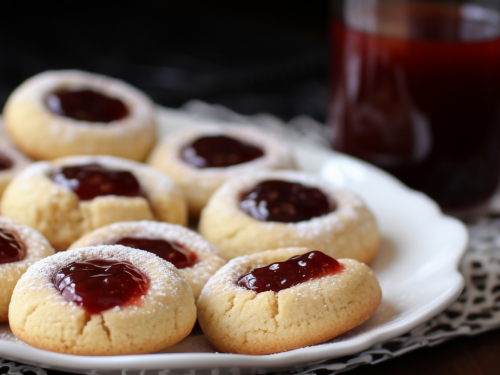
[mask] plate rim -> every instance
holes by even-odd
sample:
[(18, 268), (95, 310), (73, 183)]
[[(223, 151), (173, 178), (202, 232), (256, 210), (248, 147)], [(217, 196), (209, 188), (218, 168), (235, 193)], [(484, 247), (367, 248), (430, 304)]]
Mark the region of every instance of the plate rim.
[[(426, 210), (438, 221), (443, 221), (454, 227), (459, 237), (460, 248), (455, 252), (455, 258), (450, 264), (450, 274), (457, 282), (446, 291), (446, 296), (439, 301), (434, 300), (431, 306), (426, 305), (424, 312), (405, 325), (403, 320), (390, 330), (366, 337), (362, 335), (343, 341), (348, 343), (345, 350), (337, 350), (340, 354), (326, 356), (332, 343), (300, 348), (285, 352), (261, 356), (221, 353), (159, 353), (135, 355), (109, 356), (80, 356), (47, 351), (0, 339), (0, 355), (16, 361), (40, 366), (44, 368), (70, 370), (74, 372), (101, 371), (142, 370), (170, 369), (177, 370), (221, 368), (225, 369), (237, 367), (242, 369), (261, 368), (272, 370), (278, 368), (290, 368), (355, 354), (387, 340), (402, 335), (433, 317), (442, 311), (458, 297), (464, 286), (464, 278), (458, 269), (459, 263), (467, 247), (468, 233), (464, 224), (458, 220), (443, 214), (436, 203), (424, 194), (409, 188), (383, 170), (353, 157), (307, 143), (303, 143), (300, 151), (308, 148), (324, 154), (328, 157), (340, 158), (356, 164), (369, 171), (378, 175), (412, 199), (419, 199), (426, 204)], [(204, 126), (197, 117), (185, 116), (171, 110), (161, 109), (160, 114), (164, 117), (175, 112), (177, 124), (184, 122), (191, 126)], [(226, 126), (233, 125), (229, 123), (212, 122), (211, 124)], [(287, 139), (287, 143), (296, 143), (297, 141)], [(253, 126), (246, 124), (237, 124), (237, 126)], [(197, 361), (191, 360), (194, 354)], [(166, 125), (175, 127), (179, 125)]]

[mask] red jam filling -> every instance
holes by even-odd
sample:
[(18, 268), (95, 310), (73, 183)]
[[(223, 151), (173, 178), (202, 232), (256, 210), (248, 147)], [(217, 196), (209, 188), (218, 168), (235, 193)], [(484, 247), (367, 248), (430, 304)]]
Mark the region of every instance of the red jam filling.
[(108, 123), (114, 121), (120, 120), (128, 116), (129, 112), (123, 102), (119, 100), (88, 89), (74, 90), (62, 89), (51, 93), (46, 98), (46, 104), (51, 111), (58, 115), (82, 121)]
[(13, 162), (5, 155), (1, 153), (0, 154), (0, 170), (4, 170), (9, 169), (13, 166)]
[(246, 289), (254, 291), (258, 293), (269, 291), (278, 292), (310, 280), (340, 273), (345, 268), (338, 261), (319, 251), (314, 251), (301, 255), (295, 256), (283, 262), (277, 262), (261, 268), (257, 268), (239, 278), (237, 284)]
[(24, 243), (18, 238), (16, 234), (10, 231), (0, 228), (0, 264), (11, 263), (23, 260), (26, 255), (26, 247)]
[(222, 135), (217, 136), (207, 136), (199, 138), (189, 145), (183, 148), (181, 152), (181, 158), (187, 163), (198, 168), (215, 168), (226, 167), (251, 161), (264, 155), (263, 150), (251, 144), (242, 142), (236, 139)]
[(286, 222), (297, 222), (304, 221), (330, 213), (336, 209), (336, 204), (328, 199), (322, 191), (316, 188), (302, 185), (302, 184), (276, 180), (269, 180), (260, 183), (251, 190), (242, 194), (239, 205), (242, 210), (250, 216), (261, 221)]
[(149, 279), (137, 268), (127, 261), (107, 260), (98, 259), (72, 263), (56, 272), (52, 280), (54, 285), (66, 300), (84, 308), (88, 314), (99, 314), (104, 311), (116, 307), (137, 306), (142, 303), (142, 297), (147, 293), (150, 283)]
[(180, 269), (193, 266), (196, 263), (197, 257), (195, 253), (187, 249), (182, 245), (176, 242), (172, 242), (163, 240), (140, 238), (125, 237), (116, 242), (116, 244), (130, 247), (141, 250), (148, 251), (173, 264), (176, 268)]
[(94, 163), (83, 165), (62, 167), (55, 171), (52, 176), (53, 181), (75, 192), (81, 200), (90, 200), (99, 196), (112, 195), (132, 197), (144, 196), (140, 184), (132, 173), (128, 171), (116, 170), (112, 170)]

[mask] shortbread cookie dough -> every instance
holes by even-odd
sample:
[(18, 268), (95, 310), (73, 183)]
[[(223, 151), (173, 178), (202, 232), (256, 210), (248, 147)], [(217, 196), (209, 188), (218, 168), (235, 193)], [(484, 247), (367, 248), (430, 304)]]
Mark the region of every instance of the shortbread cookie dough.
[(17, 282), (26, 270), (34, 263), (41, 259), (54, 254), (55, 251), (41, 234), (26, 225), (20, 224), (10, 219), (0, 216), (0, 322), (6, 321), (8, 317), (8, 309), (12, 293)]
[[(352, 192), (335, 189), (319, 178), (297, 171), (269, 171), (245, 175), (229, 181), (216, 191), (203, 211), (199, 223), (199, 231), (202, 236), (218, 247), (223, 258), (229, 259), (274, 248), (299, 246), (322, 251), (334, 258), (351, 258), (368, 264), (374, 257), (379, 247), (379, 236), (376, 221), (373, 215), (360, 198)], [(265, 193), (271, 201), (257, 203), (245, 198), (245, 203), (241, 204), (243, 198), (255, 188), (268, 181), (272, 184), (283, 182), (292, 184), (290, 201), (284, 201), (274, 207), (272, 199), (279, 201), (281, 193), (278, 188)], [(314, 206), (313, 202), (317, 202), (320, 215), (312, 216)], [(277, 218), (266, 222), (264, 216), (273, 214)], [(244, 207), (247, 211), (264, 217), (258, 219), (245, 212)], [(287, 222), (287, 217), (292, 217), (295, 222)], [(310, 194), (301, 190), (312, 190)]]
[(112, 224), (98, 229), (84, 236), (70, 246), (69, 250), (90, 246), (120, 244), (148, 251), (150, 248), (153, 253), (174, 264), (188, 281), (192, 288), (196, 300), (204, 285), (216, 271), (226, 263), (218, 254), (218, 249), (196, 233), (182, 226), (149, 221), (139, 221), (137, 222), (125, 222)]
[(334, 274), (311, 279), (278, 292), (268, 291), (258, 293), (238, 285), (238, 279), (254, 269), (266, 266), (276, 262), (283, 262), (294, 256), (306, 253), (309, 249), (301, 248), (288, 248), (263, 252), (233, 259), (216, 273), (205, 286), (197, 302), (199, 324), (212, 345), (217, 351), (243, 354), (270, 354), (321, 343), (337, 336), (357, 326), (369, 318), (376, 310), (381, 300), (381, 290), (377, 280), (371, 270), (364, 264), (351, 259), (340, 259), (341, 271)]
[[(28, 167), (12, 181), (5, 191), (1, 204), (1, 214), (33, 227), (41, 232), (57, 250), (64, 250), (84, 234), (102, 226), (121, 221), (146, 220), (156, 220), (185, 225), (187, 221), (187, 207), (182, 193), (175, 183), (167, 176), (145, 165), (123, 159), (105, 156), (82, 156), (58, 159), (51, 162), (36, 162)], [(68, 178), (59, 183), (54, 178), (63, 167), (81, 167), (83, 166), (93, 166), (93, 168), (104, 168), (116, 174), (131, 174), (138, 185), (139, 195), (126, 196), (128, 192), (116, 195), (106, 189), (134, 187), (129, 176), (125, 182), (111, 180), (101, 186), (97, 177), (96, 185), (91, 185), (92, 189), (80, 189), (82, 194), (91, 198), (97, 189), (98, 196), (92, 199), (81, 199), (71, 187), (75, 183), (79, 186), (78, 181)]]
[(28, 165), (29, 165), (30, 161), (27, 157), (15, 148), (10, 141), (6, 139), (0, 138), (0, 197), (1, 197), (6, 187), (15, 175), (16, 175)]
[(46, 71), (29, 79), (22, 84), (11, 94), (4, 108), (4, 114), (6, 129), (16, 145), (25, 153), (34, 159), (49, 160), (71, 155), (111, 155), (141, 161), (145, 159), (154, 145), (156, 136), (156, 125), (154, 104), (143, 93), (124, 82), (104, 76), (75, 70)]
[[(187, 281), (173, 265), (147, 252), (115, 245), (91, 247), (56, 254), (33, 265), (21, 278), (14, 291), (9, 311), (9, 321), (12, 331), (17, 337), (31, 345), (41, 349), (79, 355), (110, 355), (150, 353), (171, 345), (181, 340), (189, 334), (196, 321), (196, 306), (191, 289)], [(115, 268), (117, 262), (125, 263), (125, 272)], [(128, 289), (117, 289), (116, 285), (126, 284)], [(75, 283), (72, 288), (66, 287), (69, 283)], [(72, 271), (70, 265), (77, 270)], [(78, 271), (84, 267), (86, 271)], [(92, 281), (89, 274), (93, 275)]]
[(254, 128), (211, 126), (169, 135), (155, 149), (149, 159), (150, 165), (168, 174), (181, 186), (187, 197), (190, 217), (197, 219), (201, 211), (214, 191), (230, 178), (242, 173), (266, 169), (293, 169), (294, 163), (291, 154), (287, 147), (268, 135)]

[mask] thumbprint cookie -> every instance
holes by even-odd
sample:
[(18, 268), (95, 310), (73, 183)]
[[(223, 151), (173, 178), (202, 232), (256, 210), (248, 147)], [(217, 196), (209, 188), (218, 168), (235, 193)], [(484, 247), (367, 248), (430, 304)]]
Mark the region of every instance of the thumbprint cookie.
[(182, 226), (150, 221), (138, 221), (136, 222), (122, 222), (109, 225), (95, 230), (85, 235), (70, 246), (69, 250), (90, 246), (118, 244), (150, 252), (173, 264), (188, 281), (192, 288), (196, 300), (203, 287), (213, 274), (226, 263), (218, 254), (218, 249), (204, 239), (198, 234)]
[(118, 245), (90, 247), (59, 253), (36, 263), (23, 275), (15, 288), (9, 310), (9, 321), (12, 332), (20, 339), (33, 346), (41, 349), (71, 354), (88, 355), (113, 355), (150, 353), (174, 344), (190, 334), (196, 320), (196, 309), (193, 294), (188, 282), (171, 263), (167, 262), (151, 253)]
[(249, 174), (229, 180), (214, 193), (200, 216), (199, 231), (202, 236), (219, 248), (222, 257), (229, 259), (274, 248), (287, 247), (306, 247), (319, 250), (335, 258), (351, 258), (366, 263), (373, 259), (379, 247), (379, 235), (375, 218), (360, 197), (349, 191), (335, 189), (319, 178), (297, 171), (268, 171)]
[(230, 178), (245, 172), (266, 169), (290, 169), (295, 166), (290, 152), (287, 147), (268, 135), (254, 128), (211, 126), (204, 128), (169, 135), (154, 150), (149, 160), (149, 164), (171, 176), (185, 191), (188, 203), (190, 216), (196, 219), (214, 191)]
[(95, 155), (106, 154), (141, 161), (145, 159), (154, 145), (157, 131), (154, 105), (146, 95), (126, 83), (106, 76), (71, 70), (48, 71), (32, 77), (23, 83), (10, 95), (4, 108), (4, 118), (7, 131), (14, 142), (24, 153), (35, 159), (42, 160), (49, 160), (72, 155)]
[(187, 221), (187, 207), (182, 193), (175, 183), (167, 176), (145, 165), (128, 160), (106, 156), (76, 156), (50, 161), (33, 163), (11, 181), (5, 192), (1, 204), (2, 213), (6, 216), (28, 225), (40, 231), (58, 251), (65, 249), (84, 234), (103, 226), (119, 221), (156, 220), (185, 225)]
[(304, 248), (284, 248), (235, 258), (217, 272), (204, 287), (197, 303), (199, 324), (210, 342), (217, 351), (244, 354), (270, 354), (322, 343), (350, 330), (367, 320), (376, 310), (381, 300), (382, 294), (378, 281), (368, 266), (355, 260), (349, 259), (336, 260), (318, 251), (309, 252)]

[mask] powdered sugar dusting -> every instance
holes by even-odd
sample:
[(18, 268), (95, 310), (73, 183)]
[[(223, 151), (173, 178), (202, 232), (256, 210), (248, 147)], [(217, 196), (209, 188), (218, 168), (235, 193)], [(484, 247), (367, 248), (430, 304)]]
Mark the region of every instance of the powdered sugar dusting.
[(186, 277), (193, 288), (196, 297), (209, 278), (226, 262), (218, 256), (218, 249), (204, 239), (198, 234), (186, 228), (179, 225), (149, 221), (138, 221), (136, 222), (126, 222), (116, 223), (96, 230), (86, 235), (73, 244), (69, 249), (74, 249), (82, 247), (113, 244), (125, 237), (129, 237), (155, 239), (161, 239), (166, 241), (177, 242), (197, 254), (198, 262), (191, 267), (184, 268), (178, 271)]
[[(58, 200), (62, 189), (63, 191), (73, 195), (74, 193), (65, 187), (56, 184), (50, 177), (53, 172), (59, 167), (64, 166), (84, 165), (94, 163), (100, 164), (111, 169), (127, 170), (133, 173), (146, 193), (153, 212), (159, 216), (155, 209), (161, 206), (163, 210), (164, 201), (170, 201), (176, 210), (179, 210), (179, 216), (185, 208), (183, 195), (179, 188), (171, 178), (164, 174), (146, 165), (132, 161), (115, 157), (107, 156), (74, 156), (57, 159), (50, 162), (35, 162), (29, 166), (14, 179), (16, 191), (21, 192), (23, 196), (32, 197), (35, 191), (35, 185), (38, 189), (49, 187), (53, 193), (52, 199)], [(164, 219), (166, 218), (160, 217), (156, 219)]]
[(249, 190), (261, 182), (272, 179), (299, 183), (304, 185), (318, 188), (331, 200), (337, 204), (337, 209), (328, 214), (307, 221), (295, 223), (290, 223), (262, 222), (262, 225), (270, 231), (276, 226), (286, 225), (294, 228), (300, 232), (300, 236), (306, 238), (316, 232), (322, 227), (334, 231), (338, 225), (342, 230), (342, 222), (341, 217), (345, 217), (351, 219), (356, 219), (361, 215), (361, 211), (365, 209), (362, 200), (352, 192), (334, 189), (328, 182), (317, 177), (303, 172), (290, 170), (288, 171), (262, 171), (246, 174), (230, 180), (225, 184), (213, 195), (224, 201), (224, 216), (228, 217), (234, 215), (246, 215), (239, 207), (239, 198), (241, 193)]
[(210, 298), (210, 294), (215, 293), (236, 293), (239, 291), (248, 290), (236, 284), (239, 277), (249, 272), (253, 269), (263, 267), (272, 263), (280, 261), (284, 261), (294, 256), (308, 252), (308, 248), (298, 248), (287, 248), (272, 250), (254, 254), (238, 257), (231, 260), (224, 266), (218, 270), (214, 276), (207, 283), (202, 292), (205, 298)]
[(261, 172), (250, 173), (228, 181), (212, 197), (211, 201), (217, 201), (219, 207), (224, 207), (218, 211), (224, 219), (231, 220), (238, 216), (250, 217), (239, 208), (240, 194), (251, 189), (260, 182), (272, 179), (294, 182), (318, 188), (337, 205), (336, 209), (328, 214), (305, 221), (293, 223), (258, 222), (263, 231), (272, 232), (278, 227), (286, 226), (294, 233), (295, 243), (291, 243), (289, 238), (283, 238), (283, 245), (290, 246), (302, 246), (301, 240), (309, 240), (317, 238), (323, 233), (327, 232), (332, 233), (331, 239), (335, 234), (343, 232), (347, 222), (368, 223), (360, 226), (361, 237), (366, 230), (373, 230), (374, 221), (373, 216), (358, 196), (353, 192), (333, 188), (329, 183), (315, 176), (299, 171), (259, 171)]
[(98, 229), (86, 235), (72, 245), (70, 249), (86, 246), (92, 246), (108, 244), (113, 244), (125, 236), (129, 237), (155, 239), (162, 239), (168, 241), (175, 241), (187, 247), (191, 250), (196, 252), (199, 257), (203, 258), (218, 253), (217, 248), (205, 240), (197, 233), (183, 226), (173, 224), (143, 220), (144, 221), (125, 222), (115, 223)]
[[(162, 194), (178, 191), (178, 187), (172, 179), (164, 174), (146, 165), (129, 160), (116, 157), (106, 156), (74, 156), (57, 159), (51, 162), (43, 161), (33, 163), (26, 168), (17, 178), (26, 183), (26, 186), (29, 190), (33, 185), (31, 181), (34, 177), (41, 177), (45, 178), (47, 183), (56, 184), (48, 178), (56, 168), (63, 166), (84, 165), (94, 163), (101, 164), (106, 167), (131, 171), (139, 180), (148, 193), (156, 191), (162, 192)], [(148, 184), (150, 180), (153, 185)]]
[[(151, 193), (155, 191), (160, 191), (164, 194), (170, 192), (176, 191), (177, 187), (174, 181), (169, 177), (144, 164), (121, 158), (109, 156), (72, 156), (54, 160), (52, 163), (56, 167), (72, 165), (83, 165), (93, 163), (98, 163), (110, 168), (121, 169), (131, 171), (139, 180), (148, 193)], [(153, 182), (153, 186), (148, 186), (149, 181)]]
[(314, 218), (309, 221), (285, 224), (293, 227), (297, 232), (298, 237), (306, 239), (310, 239), (318, 237), (322, 232), (336, 232), (340, 233), (344, 230), (346, 221), (351, 221), (362, 222), (362, 217), (366, 211), (360, 199), (354, 193), (344, 190), (333, 190), (322, 186), (322, 190), (336, 202), (337, 206), (336, 210), (329, 214)]
[[(73, 70), (66, 70), (62, 71), (47, 71), (28, 79), (11, 94), (8, 102), (17, 103), (30, 102), (53, 119), (50, 131), (54, 134), (63, 134), (65, 140), (78, 139), (78, 134), (91, 132), (121, 135), (127, 129), (140, 129), (151, 125), (151, 119), (153, 111), (153, 104), (143, 93), (122, 81), (101, 75)], [(61, 87), (76, 89), (88, 89), (100, 91), (105, 95), (118, 98), (125, 103), (129, 111), (129, 115), (121, 120), (111, 122), (105, 127), (88, 126), (87, 122), (59, 116), (52, 114), (44, 104), (44, 99), (47, 94)]]
[[(269, 169), (293, 168), (295, 164), (290, 151), (287, 146), (279, 142), (267, 134), (253, 128), (234, 127), (222, 126), (204, 126), (197, 129), (171, 134), (154, 150), (149, 160), (149, 164), (173, 176), (182, 187), (190, 201), (201, 202), (205, 203), (213, 192), (226, 181), (230, 178), (251, 171)], [(196, 168), (184, 162), (179, 156), (183, 147), (201, 137), (212, 135), (226, 135), (242, 141), (256, 145), (264, 151), (264, 155), (248, 162), (222, 168)]]
[(16, 262), (0, 264), (0, 285), (4, 281), (13, 281), (13, 273), (15, 276), (17, 270), (22, 269), (26, 269), (31, 265), (37, 261), (55, 253), (55, 251), (45, 238), (38, 232), (26, 225), (18, 223), (8, 218), (0, 216), (0, 228), (17, 234), (19, 238), (26, 246), (26, 255), (24, 259)]
[[(224, 175), (226, 179), (236, 173), (245, 171), (254, 171), (257, 169), (282, 168), (291, 167), (293, 164), (291, 153), (288, 147), (271, 136), (255, 128), (245, 127), (238, 127), (226, 125), (210, 126), (206, 125), (197, 129), (174, 133), (165, 138), (163, 142), (168, 145), (171, 150), (166, 157), (165, 163), (174, 162), (184, 164), (185, 168), (205, 178), (213, 177), (216, 175)], [(263, 156), (244, 163), (234, 165), (223, 168), (197, 168), (183, 162), (179, 157), (182, 149), (188, 144), (199, 138), (207, 136), (216, 136), (225, 135), (256, 146), (262, 148), (264, 152)]]
[[(248, 290), (238, 285), (237, 282), (240, 277), (245, 274), (256, 268), (264, 267), (272, 263), (285, 261), (294, 256), (307, 253), (311, 249), (294, 247), (292, 248), (283, 248), (239, 257), (231, 260), (214, 275), (206, 285), (202, 292), (201, 298), (209, 300), (216, 295), (224, 294), (227, 295), (235, 295), (241, 292), (248, 292)], [(275, 293), (279, 301), (279, 295), (283, 292), (288, 293), (292, 292), (296, 300), (303, 300), (321, 298), (325, 293), (325, 287), (327, 287), (329, 292), (335, 290), (340, 293), (349, 286), (348, 278), (358, 272), (359, 266), (366, 267), (354, 260), (350, 259), (339, 259), (338, 261), (344, 266), (342, 271), (333, 275), (327, 275), (319, 278), (315, 278)]]
[[(34, 293), (38, 290), (48, 289), (53, 291), (52, 295), (52, 302), (57, 303), (69, 304), (56, 289), (52, 282), (52, 277), (58, 270), (67, 265), (74, 262), (80, 262), (92, 259), (112, 259), (120, 261), (129, 261), (147, 276), (150, 280), (150, 286), (145, 298), (147, 300), (153, 300), (159, 296), (165, 295), (166, 292), (174, 296), (179, 293), (179, 288), (185, 288), (188, 282), (179, 274), (177, 270), (172, 264), (161, 259), (152, 254), (147, 252), (118, 245), (110, 246), (98, 246), (79, 249), (72, 251), (61, 252), (35, 263), (21, 278), (15, 289), (27, 289), (30, 293)], [(126, 308), (137, 309), (137, 305)]]
[(25, 343), (21, 340), (16, 337), (12, 332), (7, 322), (3, 323), (0, 323), (0, 342), (4, 342), (16, 344), (16, 345), (29, 346), (29, 345)]

